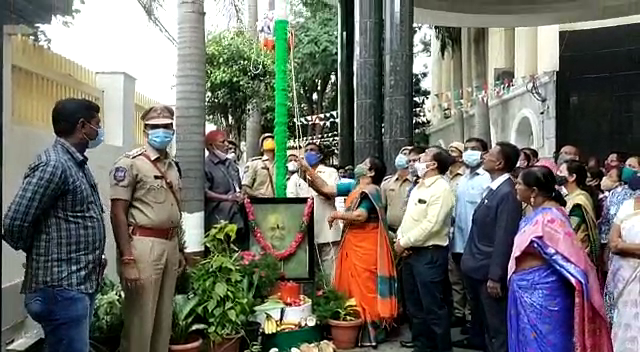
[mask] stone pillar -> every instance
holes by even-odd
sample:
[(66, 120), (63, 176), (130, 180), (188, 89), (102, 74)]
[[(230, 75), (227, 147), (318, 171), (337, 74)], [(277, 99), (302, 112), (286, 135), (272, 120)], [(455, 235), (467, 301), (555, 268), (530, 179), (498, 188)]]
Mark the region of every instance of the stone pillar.
[(413, 82), (412, 78), (413, 62), (413, 0), (385, 0), (385, 39), (384, 50), (385, 58), (384, 85), (385, 89), (384, 102), (384, 130), (383, 147), (384, 161), (389, 171), (393, 168), (396, 155), (402, 147), (413, 144)]
[(462, 81), (463, 97), (466, 101), (471, 99), (472, 95), (473, 82), (472, 67), (472, 54), (473, 44), (471, 32), (472, 28), (461, 28), (461, 49)]
[[(449, 103), (451, 98), (452, 76), (452, 62), (451, 51), (447, 50), (445, 53), (444, 58), (442, 58), (441, 79), (441, 90), (443, 94), (446, 98), (443, 100)], [(437, 55), (440, 55), (439, 51)]]
[(338, 95), (339, 139), (339, 163), (341, 166), (354, 165), (354, 4), (352, 0), (340, 0), (339, 13), (339, 35), (338, 58), (339, 65), (338, 76)]
[(553, 71), (557, 71), (559, 68), (559, 25), (551, 25), (549, 26), (544, 26), (538, 27), (537, 40), (537, 51), (538, 73)]
[(462, 107), (460, 101), (463, 97), (462, 87), (463, 79), (463, 71), (461, 47), (457, 47), (452, 51), (451, 56), (451, 107), (452, 117), (454, 118), (457, 132), (454, 137), (457, 141), (464, 142), (465, 135), (464, 126), (464, 121)]
[(355, 43), (354, 47), (355, 57), (355, 143), (354, 162), (359, 163), (369, 156), (382, 157), (382, 109), (383, 105), (382, 98), (382, 32), (383, 28), (382, 11), (383, 7), (382, 0), (355, 0)]
[(433, 33), (431, 44), (431, 67), (430, 65), (431, 73), (431, 95), (430, 99), (431, 111), (431, 116), (433, 122), (441, 117), (441, 111), (440, 109), (442, 88), (442, 58), (439, 51), (439, 42)]
[(538, 43), (537, 39), (538, 27), (524, 27), (515, 29), (515, 41), (517, 45), (515, 49), (514, 58), (515, 63), (514, 72), (515, 78), (525, 77), (537, 73), (537, 58), (538, 60), (537, 51)]
[(116, 146), (121, 146), (127, 149), (132, 147), (136, 144), (135, 127), (137, 123), (135, 119), (135, 78), (124, 72), (98, 72), (96, 76), (97, 87), (103, 91), (103, 110), (101, 113), (105, 135), (105, 143)]
[(513, 70), (514, 66), (515, 38), (515, 32), (513, 28), (490, 28), (488, 36), (488, 55), (487, 53), (488, 65), (487, 80), (489, 84), (489, 88), (493, 88), (495, 81), (495, 69), (506, 69)]

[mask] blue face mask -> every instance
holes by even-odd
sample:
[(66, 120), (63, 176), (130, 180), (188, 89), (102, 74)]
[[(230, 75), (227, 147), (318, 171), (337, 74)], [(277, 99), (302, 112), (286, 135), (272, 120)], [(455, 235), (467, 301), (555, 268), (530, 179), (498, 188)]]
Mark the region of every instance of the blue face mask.
[(149, 145), (155, 149), (160, 150), (165, 150), (169, 145), (172, 141), (174, 136), (174, 131), (166, 129), (152, 129), (154, 130), (149, 130), (148, 135), (148, 141)]
[(628, 183), (631, 179), (637, 172), (632, 169), (628, 167), (623, 167), (621, 173), (620, 178), (622, 182)]
[(481, 158), (482, 153), (480, 151), (472, 150), (468, 150), (463, 153), (463, 162), (468, 166), (473, 168), (474, 167), (478, 166), (482, 161), (482, 156)]
[(321, 155), (319, 153), (312, 151), (308, 152), (306, 152), (304, 156), (305, 160), (309, 166), (315, 166), (320, 163), (321, 159)]
[(408, 164), (408, 157), (402, 154), (398, 154), (395, 160), (395, 166), (397, 170), (401, 170), (406, 169), (409, 167)]
[(91, 140), (85, 135), (85, 139), (86, 137), (88, 141), (88, 145), (87, 147), (88, 149), (92, 149), (96, 148), (102, 144), (104, 140), (104, 132), (103, 128), (99, 128), (92, 126), (94, 125), (89, 124), (89, 127), (90, 126), (97, 131), (97, 135), (95, 139)]

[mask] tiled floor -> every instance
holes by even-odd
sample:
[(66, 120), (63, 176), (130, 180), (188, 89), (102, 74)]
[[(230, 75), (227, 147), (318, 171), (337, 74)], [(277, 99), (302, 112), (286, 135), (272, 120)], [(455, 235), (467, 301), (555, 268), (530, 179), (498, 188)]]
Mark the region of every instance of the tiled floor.
[[(369, 348), (358, 348), (350, 351), (353, 352), (367, 352), (371, 351), (380, 352), (411, 352), (411, 350), (407, 349), (401, 347), (399, 341), (402, 340), (407, 340), (410, 334), (407, 328), (403, 327), (400, 338), (393, 339), (390, 341), (380, 345), (378, 347), (376, 350)], [(460, 328), (455, 328), (457, 329), (452, 329), (452, 341), (458, 340), (464, 337), (459, 332)], [(470, 350), (458, 349), (454, 348), (452, 352), (471, 352), (474, 350)]]

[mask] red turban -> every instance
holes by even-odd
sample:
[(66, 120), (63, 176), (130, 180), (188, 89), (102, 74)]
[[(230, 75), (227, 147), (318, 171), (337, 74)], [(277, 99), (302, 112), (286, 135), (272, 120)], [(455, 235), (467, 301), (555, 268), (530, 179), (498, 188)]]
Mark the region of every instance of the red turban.
[(208, 132), (205, 137), (205, 143), (208, 145), (213, 143), (214, 141), (219, 140), (226, 137), (226, 132), (221, 130), (213, 130), (209, 132)]

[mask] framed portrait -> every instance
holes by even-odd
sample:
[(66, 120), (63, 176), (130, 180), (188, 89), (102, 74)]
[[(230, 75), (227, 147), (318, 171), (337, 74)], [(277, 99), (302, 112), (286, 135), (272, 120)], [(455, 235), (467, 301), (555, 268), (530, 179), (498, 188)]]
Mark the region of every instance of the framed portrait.
[[(253, 208), (256, 225), (262, 235), (262, 239), (270, 244), (275, 252), (292, 251), (294, 252), (281, 261), (281, 268), (287, 280), (300, 281), (314, 281), (314, 257), (315, 249), (314, 242), (313, 211), (311, 211), (303, 238), (295, 250), (293, 245), (300, 230), (307, 205), (308, 198), (251, 198), (250, 202)], [(257, 253), (265, 251), (257, 240), (253, 230), (249, 237), (249, 245), (250, 251)]]

